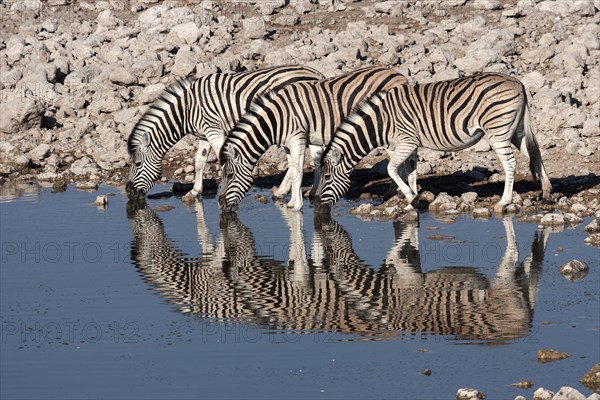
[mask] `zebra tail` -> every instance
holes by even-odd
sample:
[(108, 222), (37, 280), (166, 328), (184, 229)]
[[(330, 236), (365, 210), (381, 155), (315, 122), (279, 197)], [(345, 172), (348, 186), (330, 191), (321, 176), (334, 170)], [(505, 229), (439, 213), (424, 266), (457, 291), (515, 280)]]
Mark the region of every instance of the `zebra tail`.
[(529, 155), (529, 166), (534, 182), (539, 181), (542, 174), (542, 161), (541, 154), (538, 143), (535, 136), (535, 131), (532, 120), (529, 106), (526, 101), (524, 113), (524, 128), (527, 151)]

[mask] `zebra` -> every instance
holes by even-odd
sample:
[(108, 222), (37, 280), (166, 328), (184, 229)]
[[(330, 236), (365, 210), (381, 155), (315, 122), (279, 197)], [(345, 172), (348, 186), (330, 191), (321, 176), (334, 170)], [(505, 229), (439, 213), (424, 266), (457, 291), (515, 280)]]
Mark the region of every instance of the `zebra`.
[(290, 84), (276, 93), (271, 92), (254, 100), (248, 111), (228, 135), (221, 149), (220, 161), (222, 172), (220, 203), (223, 211), (233, 211), (253, 183), (252, 172), (259, 158), (273, 145), (283, 146), (287, 152), (288, 171), (281, 184), (273, 193), (275, 197), (284, 197), (291, 189), (292, 193), (288, 206), (298, 211), (302, 206), (301, 183), (306, 145), (316, 166), (313, 194), (319, 179), (319, 171), (320, 157), (324, 147), (329, 141), (333, 133), (346, 116), (363, 100), (373, 94), (406, 83), (407, 79), (394, 69), (387, 67), (368, 67), (356, 71), (319, 81), (307, 81)]
[(474, 340), (480, 342), (513, 340), (527, 335), (532, 322), (544, 256), (550, 229), (535, 232), (530, 254), (521, 263), (512, 218), (504, 218), (502, 222), (506, 233), (507, 247), (491, 281), (475, 268), (464, 266), (447, 266), (423, 272), (419, 250), (419, 225), (394, 220), (395, 239), (381, 268), (377, 271), (364, 265), (360, 258), (353, 249), (351, 236), (328, 214), (316, 213), (315, 218), (315, 235), (318, 231), (327, 259), (327, 263), (336, 275), (336, 285), (361, 306), (365, 316), (372, 318), (372, 331), (364, 334), (386, 334), (390, 330), (426, 334), (430, 333), (448, 335), (460, 340)]
[(360, 160), (376, 147), (386, 148), (390, 157), (388, 173), (409, 201), (406, 211), (413, 208), (411, 204), (416, 196), (416, 185), (407, 186), (397, 170), (407, 158), (414, 158), (417, 147), (421, 146), (432, 149), (446, 151), (462, 150), (473, 145), (485, 136), (501, 161), (506, 175), (503, 196), (494, 208), (499, 212), (511, 202), (516, 163), (511, 147), (511, 143), (529, 158), (531, 172), (535, 181), (541, 177), (543, 197), (548, 199), (553, 188), (544, 168), (531, 119), (525, 88), (521, 82), (512, 77), (495, 73), (485, 73), (457, 79), (420, 85), (404, 85), (374, 95), (362, 104), (349, 116), (335, 133), (323, 155), (321, 168), (323, 174), (314, 204), (317, 211), (326, 212), (348, 190), (350, 183), (350, 173)]
[(529, 332), (550, 228), (535, 232), (530, 255), (521, 263), (511, 218), (503, 220), (508, 246), (491, 280), (476, 268), (439, 266), (434, 269), (428, 268), (427, 259), (419, 254), (419, 226), (395, 221), (393, 243), (380, 268), (365, 263), (354, 249), (352, 236), (329, 214), (317, 214), (314, 224), (313, 246), (318, 241), (319, 252), (308, 257), (301, 253), (306, 250), (302, 214), (281, 206), (282, 214), (290, 230), (290, 266), (277, 259), (281, 253), (264, 254), (252, 231), (240, 221), (236, 214), (221, 213), (219, 223), (219, 236), (209, 232), (202, 200), (195, 203), (199, 239), (202, 249), (200, 255), (184, 253), (170, 237), (160, 217), (144, 202), (128, 203), (127, 210), (132, 229), (131, 258), (141, 278), (178, 312), (196, 317), (255, 324), (259, 328), (287, 329), (296, 333), (337, 332), (375, 338), (397, 337), (402, 334), (443, 334), (459, 339), (480, 341), (502, 341), (523, 337)]
[(195, 180), (193, 189), (184, 196), (184, 200), (193, 200), (203, 189), (203, 171), (211, 149), (218, 155), (226, 134), (240, 117), (255, 96), (270, 90), (276, 91), (288, 84), (299, 81), (323, 79), (323, 74), (311, 68), (291, 65), (260, 69), (255, 71), (235, 73), (215, 73), (206, 75), (195, 81), (187, 79), (181, 80), (168, 87), (140, 118), (134, 127), (128, 139), (128, 150), (132, 163), (126, 189), (130, 198), (143, 197), (162, 175), (162, 160), (166, 152), (187, 134), (194, 134), (200, 139), (195, 159)]

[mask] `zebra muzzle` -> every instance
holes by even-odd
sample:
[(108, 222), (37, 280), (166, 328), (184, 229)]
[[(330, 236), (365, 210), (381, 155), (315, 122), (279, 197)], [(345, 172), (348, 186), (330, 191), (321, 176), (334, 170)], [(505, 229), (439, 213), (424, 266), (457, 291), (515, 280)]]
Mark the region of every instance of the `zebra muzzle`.
[(128, 181), (126, 185), (126, 192), (128, 196), (128, 198), (132, 200), (139, 199), (144, 199), (145, 195), (144, 191), (137, 189), (131, 181)]
[(313, 205), (316, 212), (321, 213), (326, 213), (330, 212), (330, 205), (321, 201), (321, 199), (320, 195), (316, 195), (313, 200)]
[(219, 198), (219, 204), (222, 212), (225, 213), (233, 213), (237, 211), (237, 205), (233, 204), (227, 204), (227, 200), (225, 196), (221, 195)]

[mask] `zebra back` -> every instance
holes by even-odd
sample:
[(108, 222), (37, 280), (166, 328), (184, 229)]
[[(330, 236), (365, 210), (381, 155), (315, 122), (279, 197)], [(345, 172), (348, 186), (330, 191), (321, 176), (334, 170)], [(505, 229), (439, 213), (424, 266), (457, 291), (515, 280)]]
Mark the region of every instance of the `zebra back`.
[(334, 134), (329, 147), (324, 154), (324, 158), (330, 148), (337, 148), (342, 154), (347, 156), (347, 161), (352, 167), (373, 149), (379, 147), (389, 147), (393, 140), (413, 142), (418, 146), (445, 151), (461, 150), (474, 144), (484, 135), (484, 131), (495, 132), (519, 120), (527, 104), (527, 97), (522, 83), (512, 77), (495, 73), (485, 73), (453, 80), (422, 84), (396, 86), (384, 93), (375, 94), (357, 107), (356, 111), (349, 115)]
[(335, 130), (347, 115), (363, 100), (374, 93), (387, 90), (407, 82), (406, 78), (397, 71), (388, 67), (368, 67), (338, 76), (318, 81), (303, 81), (288, 85), (276, 92), (270, 92), (253, 100), (247, 113), (243, 115), (239, 122), (232, 130), (223, 147), (225, 153), (230, 143), (254, 164), (270, 145), (284, 145), (287, 140), (300, 132), (306, 135), (306, 144), (323, 145), (327, 144)]

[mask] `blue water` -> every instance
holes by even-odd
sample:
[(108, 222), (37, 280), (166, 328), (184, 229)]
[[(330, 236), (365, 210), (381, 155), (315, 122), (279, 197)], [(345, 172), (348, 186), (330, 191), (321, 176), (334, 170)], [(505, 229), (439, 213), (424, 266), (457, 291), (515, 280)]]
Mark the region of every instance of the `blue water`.
[[(452, 399), (459, 387), (476, 387), (492, 398), (530, 397), (540, 385), (556, 392), (563, 385), (573, 386), (588, 396), (591, 392), (578, 381), (600, 358), (599, 249), (583, 245), (585, 224), (560, 232), (543, 232), (534, 224), (494, 219), (483, 221), (462, 217), (448, 225), (423, 212), (418, 225), (383, 222), (364, 222), (346, 212), (352, 204), (343, 202), (333, 210), (333, 219), (316, 222), (308, 202), (300, 216), (271, 203), (265, 205), (253, 200), (254, 190), (243, 200), (236, 219), (221, 218), (214, 197), (190, 208), (174, 197), (148, 201), (147, 207), (128, 207), (122, 190), (102, 186), (96, 194), (70, 189), (60, 194), (46, 188), (0, 201), (0, 346), (0, 398), (257, 398)], [(560, 265), (573, 258), (587, 261), (590, 273), (578, 282), (567, 281), (559, 272)], [(571, 358), (547, 364), (537, 363), (537, 349), (551, 348), (571, 353)], [(97, 194), (114, 193), (106, 210), (91, 205)], [(518, 253), (506, 251), (509, 227), (514, 227)], [(523, 390), (510, 386), (512, 382), (533, 380), (535, 387)], [(164, 205), (175, 207), (167, 212), (148, 210)], [(446, 240), (436, 240), (430, 235), (443, 235)], [(428, 367), (431, 377), (420, 373)]]

